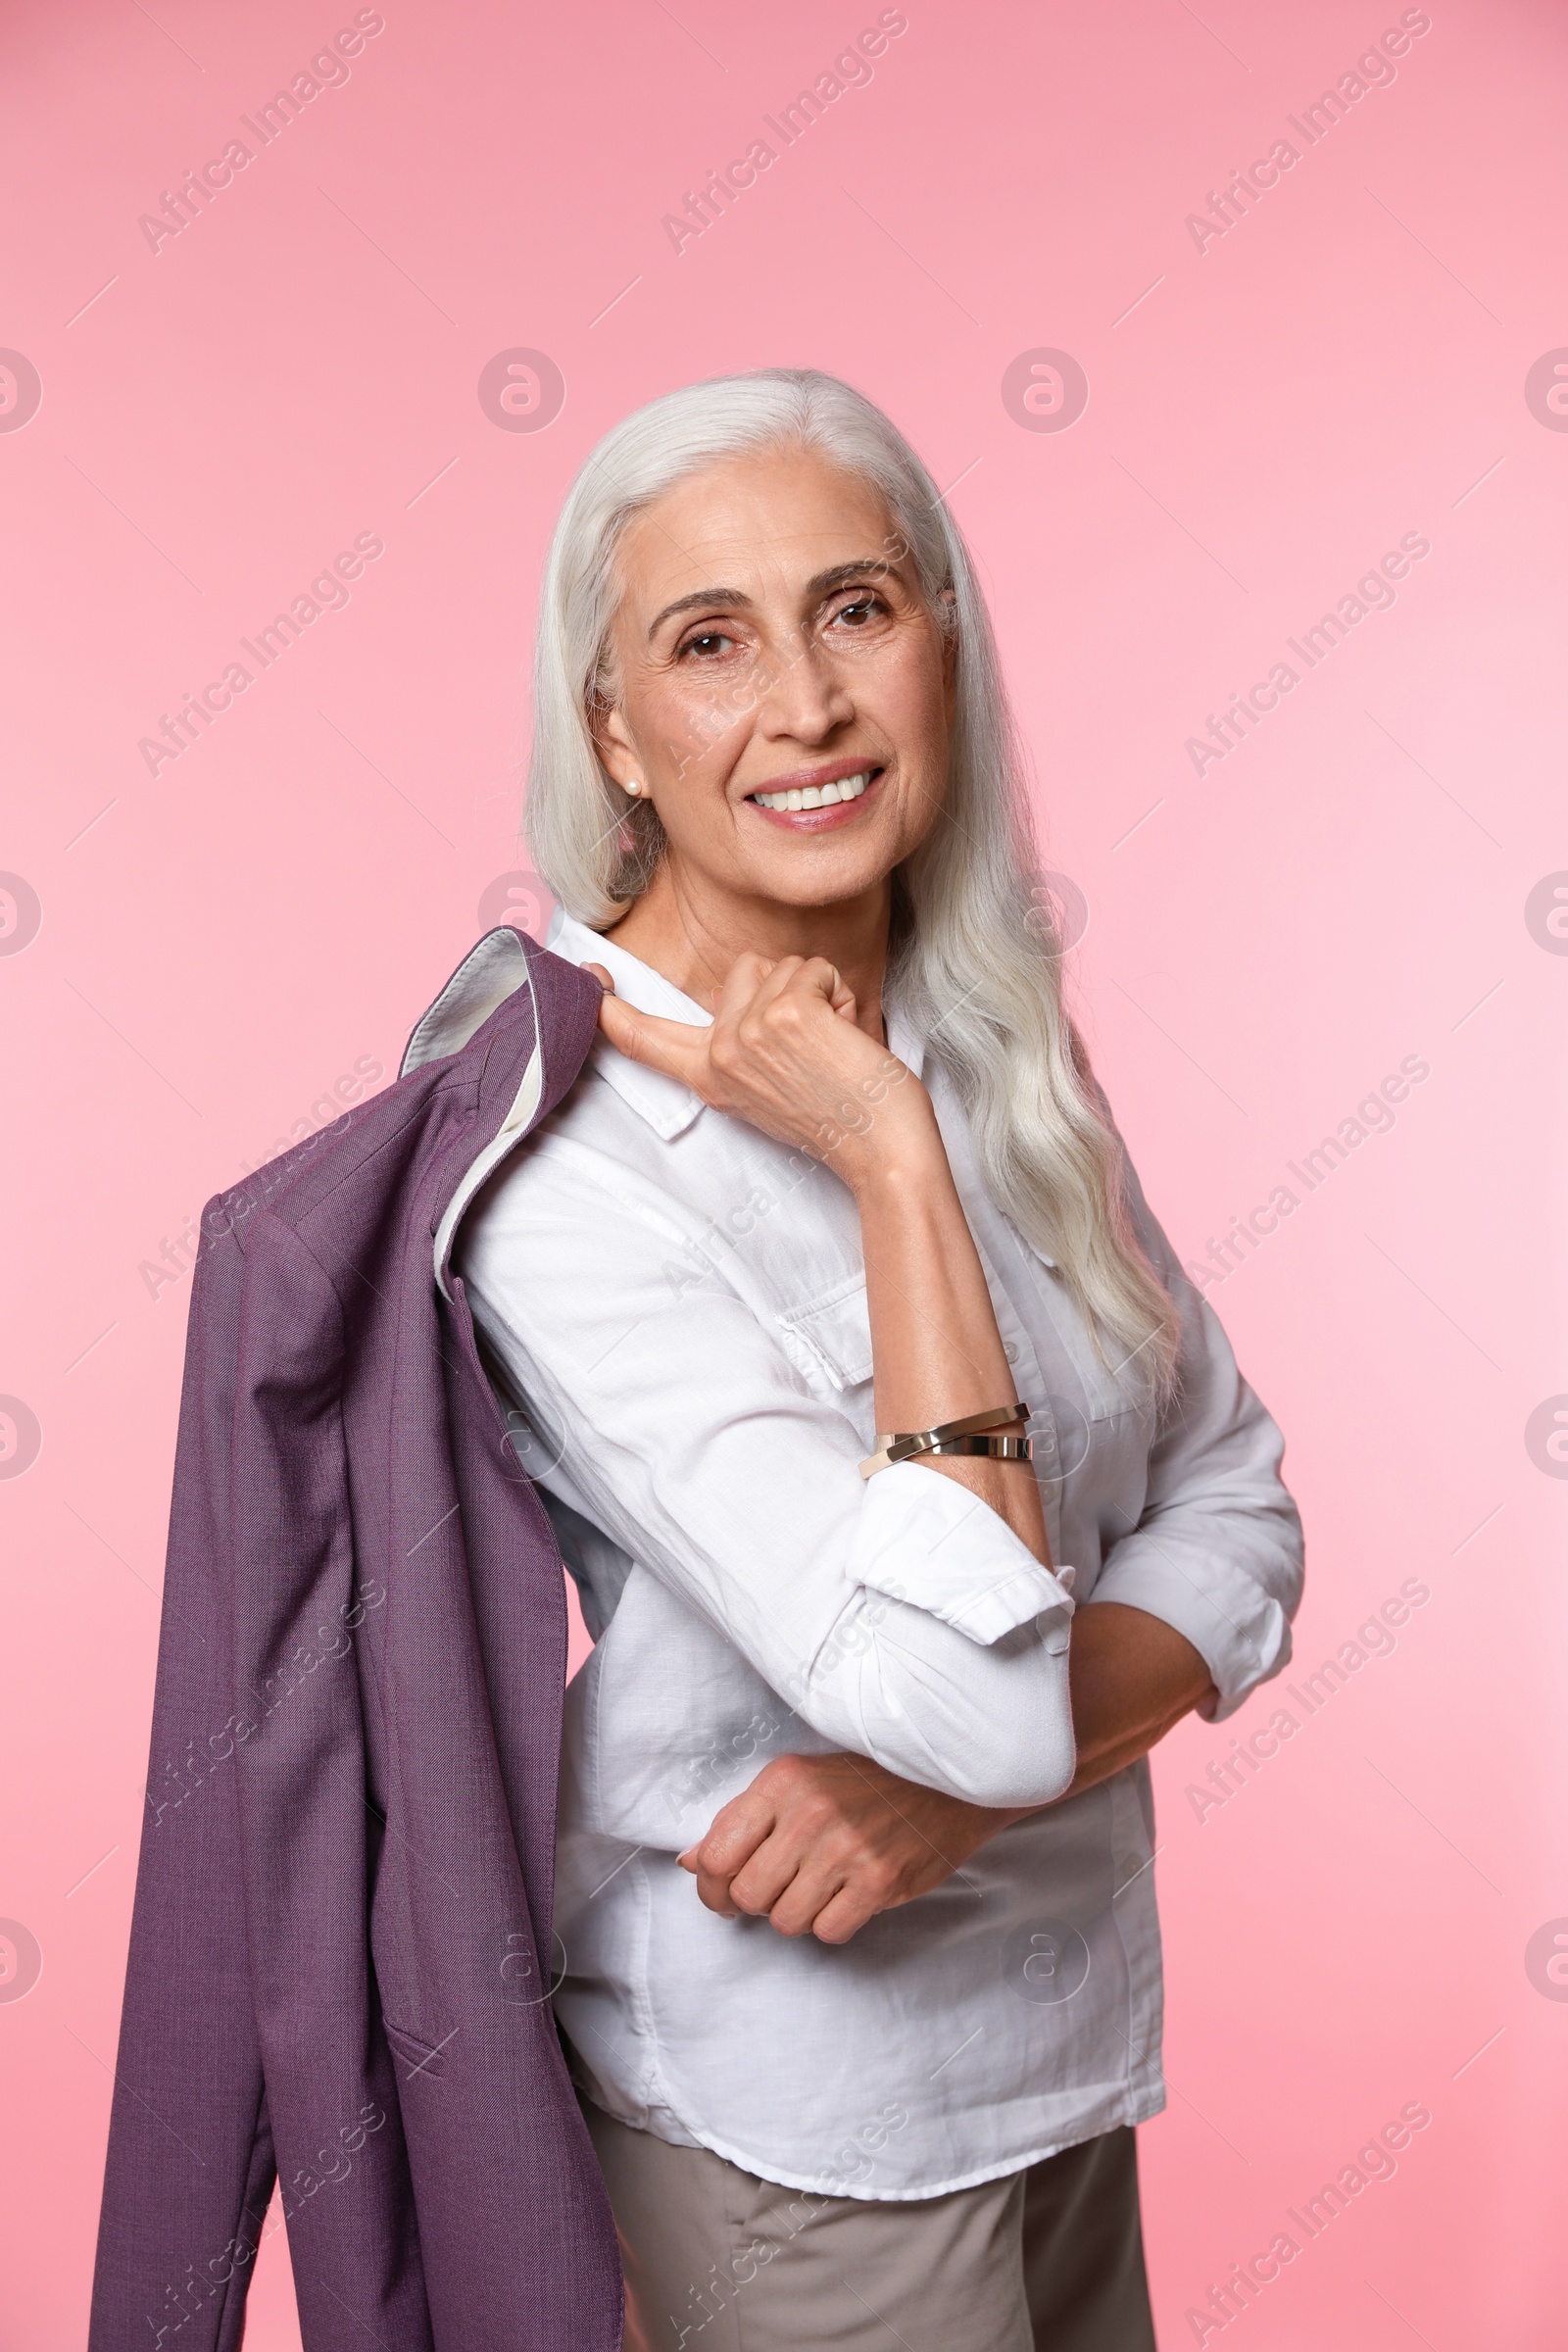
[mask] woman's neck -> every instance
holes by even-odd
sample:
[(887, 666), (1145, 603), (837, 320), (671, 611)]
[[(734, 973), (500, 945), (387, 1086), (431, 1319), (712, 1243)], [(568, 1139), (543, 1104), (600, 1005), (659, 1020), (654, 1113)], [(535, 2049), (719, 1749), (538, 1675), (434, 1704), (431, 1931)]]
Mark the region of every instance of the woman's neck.
[(647, 890), (605, 936), (646, 963), (702, 1006), (710, 1009), (733, 963), (744, 954), (758, 954), (774, 960), (790, 956), (824, 957), (836, 967), (856, 998), (858, 1025), (880, 1043), (884, 1036), (882, 994), (887, 958), (892, 901), (891, 882), (884, 881), (859, 900), (824, 906), (795, 906), (768, 900), (735, 897), (684, 877), (666, 857)]

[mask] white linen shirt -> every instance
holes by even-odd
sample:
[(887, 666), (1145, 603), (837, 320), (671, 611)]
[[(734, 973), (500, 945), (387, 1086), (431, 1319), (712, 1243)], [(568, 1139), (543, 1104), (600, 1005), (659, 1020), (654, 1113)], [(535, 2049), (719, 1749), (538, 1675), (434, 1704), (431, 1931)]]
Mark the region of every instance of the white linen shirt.
[[(1180, 1629), (1207, 1660), (1222, 1716), (1285, 1663), (1300, 1581), (1299, 1521), (1278, 1476), (1283, 1443), (1131, 1182), (1137, 1222), (1182, 1316), (1181, 1395), (1159, 1423), (1129, 1380), (1111, 1378), (1057, 1275), (990, 1200), (954, 1092), (908, 1026), (890, 1013), (889, 1046), (928, 1085), (1032, 1434), (1054, 1573), (965, 1489), (911, 1462), (861, 1481), (857, 1464), (873, 1445), (872, 1360), (858, 1208), (836, 1176), (599, 1040), (571, 1093), (486, 1185), (463, 1226), (458, 1263), (524, 1467), (540, 1485), (596, 1646), (566, 1690), (557, 1873), (557, 2012), (587, 2094), (622, 2121), (800, 2189), (881, 2199), (923, 2198), (990, 2180), (1161, 2107), (1161, 1986), (1147, 1764), (1004, 1831), (934, 1891), (875, 1919), (840, 1948), (708, 1912), (676, 1859), (773, 1756), (852, 1748), (910, 1779), (988, 1804), (1042, 1803), (1060, 1793), (1073, 1769), (1065, 1660), (1074, 1601), (1123, 1600)], [(710, 1016), (628, 953), (559, 914), (548, 944), (566, 960), (602, 962), (634, 1007), (695, 1024)]]

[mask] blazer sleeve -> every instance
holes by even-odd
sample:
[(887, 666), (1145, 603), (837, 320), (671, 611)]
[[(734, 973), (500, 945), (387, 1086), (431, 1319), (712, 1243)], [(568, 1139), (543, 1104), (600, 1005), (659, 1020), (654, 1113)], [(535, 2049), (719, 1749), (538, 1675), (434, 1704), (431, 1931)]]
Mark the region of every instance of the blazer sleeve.
[(253, 2000), (238, 1856), (237, 1749), (248, 1718), (236, 1707), (232, 1636), (229, 1478), (242, 1248), (220, 1202), (206, 1210), (190, 1307), (160, 1636), (146, 1801), (114, 2092), (91, 2311), (88, 2352), (150, 2352), (176, 2340), (182, 2352), (229, 2352), (241, 2342), (245, 2294), (275, 2174)]

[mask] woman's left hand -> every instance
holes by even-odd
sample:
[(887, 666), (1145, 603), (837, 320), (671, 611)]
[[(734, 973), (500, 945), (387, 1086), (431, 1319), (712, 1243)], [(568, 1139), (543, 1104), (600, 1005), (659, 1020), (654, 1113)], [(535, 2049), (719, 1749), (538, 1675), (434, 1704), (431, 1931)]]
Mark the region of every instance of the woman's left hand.
[(812, 1932), (823, 1943), (844, 1944), (876, 1913), (907, 1902), (943, 1882), (983, 1843), (1021, 1813), (987, 1809), (907, 1782), (874, 1762), (847, 1752), (813, 1756), (786, 1755), (767, 1764), (746, 1790), (720, 1810), (703, 1840), (678, 1858), (696, 1876), (703, 1904), (724, 1917), (762, 1916), (786, 1937)]

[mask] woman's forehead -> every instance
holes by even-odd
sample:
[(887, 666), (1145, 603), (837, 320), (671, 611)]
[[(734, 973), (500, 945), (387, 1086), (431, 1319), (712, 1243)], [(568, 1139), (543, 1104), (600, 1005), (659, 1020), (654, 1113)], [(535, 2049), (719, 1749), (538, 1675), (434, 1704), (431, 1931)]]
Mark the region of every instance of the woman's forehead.
[(777, 449), (717, 462), (676, 484), (633, 518), (622, 539), (617, 565), (622, 596), (635, 611), (656, 611), (671, 599), (709, 585), (752, 592), (760, 584), (799, 584), (839, 564), (877, 560), (894, 540), (887, 504), (877, 488), (808, 450)]

